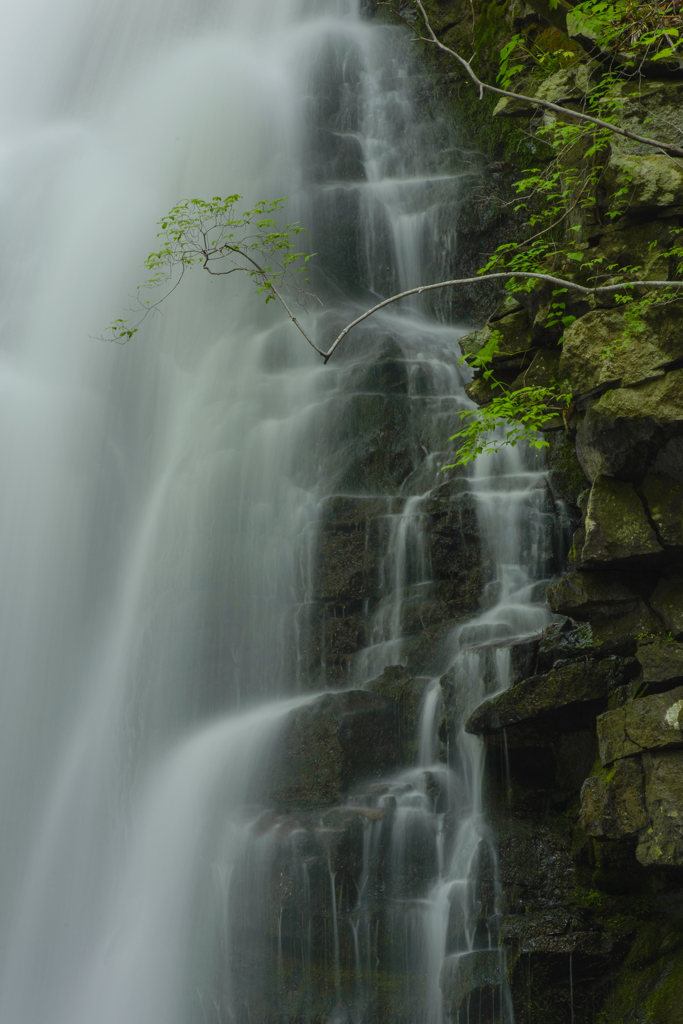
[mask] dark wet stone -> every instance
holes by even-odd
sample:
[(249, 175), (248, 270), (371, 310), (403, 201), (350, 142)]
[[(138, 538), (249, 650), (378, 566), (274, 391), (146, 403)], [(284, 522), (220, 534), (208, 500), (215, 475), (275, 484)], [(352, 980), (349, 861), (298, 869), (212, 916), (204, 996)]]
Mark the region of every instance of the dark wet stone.
[(638, 861), (645, 866), (682, 867), (683, 861), (683, 751), (676, 750), (657, 753), (646, 752), (642, 757), (645, 774), (645, 795), (649, 824), (641, 831), (636, 854)]
[[(484, 702), (465, 723), (465, 731), (477, 734), (487, 734), (545, 715), (547, 725), (560, 730), (575, 727), (575, 716), (569, 713), (577, 710), (577, 706), (585, 703), (592, 704), (605, 700), (610, 692), (634, 677), (640, 672), (640, 666), (636, 659), (611, 656), (600, 661), (575, 661), (557, 666), (544, 675), (530, 677), (496, 697)], [(549, 713), (561, 711), (561, 715), (548, 719)]]
[(640, 644), (636, 655), (643, 669), (643, 682), (652, 693), (657, 688), (670, 688), (683, 683), (683, 643), (656, 643)]
[(648, 696), (631, 701), (622, 707), (600, 715), (596, 721), (601, 763), (606, 766), (619, 759), (638, 754), (645, 750), (683, 747), (683, 686), (665, 693)]
[(399, 762), (399, 741), (395, 708), (391, 701), (364, 690), (351, 690), (333, 694), (326, 694), (292, 714), (270, 763), (268, 773), (267, 802), (279, 808), (303, 808), (331, 804), (339, 801), (350, 788), (361, 781), (379, 777), (395, 769)]
[(575, 446), (566, 436), (563, 432), (555, 432), (545, 436), (549, 443), (548, 460), (548, 481), (555, 498), (565, 502), (574, 507), (578, 505), (579, 495), (587, 489), (590, 485), (578, 460)]
[(661, 621), (665, 630), (670, 631), (675, 639), (683, 640), (683, 578), (679, 577), (661, 579), (650, 598), (650, 605)]
[(475, 611), (480, 602), (484, 581), (478, 519), (475, 499), (470, 493), (458, 493), (461, 486), (457, 483), (443, 486), (433, 491), (424, 509), (430, 518), (430, 532), (429, 543), (432, 572), (437, 584), (439, 597), (447, 607), (450, 618), (458, 618)]
[(412, 764), (415, 760), (419, 744), (419, 730), (420, 716), (425, 689), (429, 682), (427, 678), (416, 678), (402, 665), (386, 666), (380, 677), (365, 684), (364, 688), (391, 702), (395, 709), (397, 724), (401, 763)]
[(647, 508), (660, 540), (665, 547), (683, 550), (683, 483), (667, 475), (650, 473), (643, 480), (641, 490)]
[(457, 1020), (461, 1005), (468, 999), (471, 1011), (475, 1007), (475, 1020), (487, 1024), (498, 1018), (499, 1005), (494, 1007), (495, 991), (505, 980), (505, 953), (497, 949), (492, 950), (488, 949), (452, 955), (445, 959), (441, 969), (439, 982), (444, 1001), (444, 1008), (449, 1018)]
[(557, 660), (571, 660), (592, 655), (597, 647), (594, 642), (592, 629), (589, 623), (574, 624), (570, 618), (566, 618), (553, 623), (545, 630), (539, 643), (537, 659), (538, 672), (544, 672), (549, 671)]
[(637, 608), (638, 598), (620, 576), (606, 572), (570, 572), (547, 589), (547, 598), (552, 612), (580, 620), (592, 620), (596, 618), (611, 618)]
[(636, 833), (647, 824), (644, 789), (644, 775), (640, 758), (629, 758), (617, 763), (613, 770), (604, 770), (586, 780), (581, 791), (581, 810), (579, 820), (580, 827), (590, 836), (617, 840)]
[(537, 669), (539, 673), (549, 671), (557, 662), (614, 655), (629, 656), (636, 654), (638, 642), (635, 635), (635, 625), (629, 616), (593, 622), (574, 622), (568, 618), (551, 624), (544, 633), (539, 646)]

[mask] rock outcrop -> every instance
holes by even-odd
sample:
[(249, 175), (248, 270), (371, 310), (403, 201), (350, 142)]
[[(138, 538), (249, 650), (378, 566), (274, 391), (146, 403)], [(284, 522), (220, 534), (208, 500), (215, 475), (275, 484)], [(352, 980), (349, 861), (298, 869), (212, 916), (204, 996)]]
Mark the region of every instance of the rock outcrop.
[[(622, 306), (611, 297), (565, 296), (572, 323), (562, 329), (551, 315), (551, 287), (540, 283), (507, 299), (462, 345), (471, 365), (498, 333), (494, 383), (477, 369), (468, 393), (480, 406), (489, 403), (500, 384), (513, 391), (527, 383), (566, 382), (573, 395), (568, 416), (547, 424), (552, 486), (568, 507), (574, 533), (569, 560), (546, 596), (557, 619), (540, 640), (511, 689), (485, 702), (469, 718), (466, 729), (485, 738), (490, 766), (488, 783), (502, 889), (499, 936), (507, 955), (507, 974), (517, 1015), (533, 1024), (599, 1019), (607, 1024), (676, 1024), (683, 996), (683, 642), (683, 299), (652, 305), (634, 331)], [(612, 139), (604, 164), (596, 213), (572, 215), (577, 250), (617, 272), (632, 266), (641, 280), (666, 280), (675, 270), (670, 251), (677, 244), (683, 212), (683, 168), (673, 159), (621, 139)], [(605, 59), (581, 16), (564, 11), (559, 18), (535, 0), (530, 6), (507, 5), (508, 31), (530, 32), (529, 38), (579, 42), (591, 55), (533, 85), (537, 96), (570, 106), (582, 102), (589, 84)], [(639, 84), (625, 78), (619, 87), (621, 123), (630, 126), (649, 124), (659, 137), (680, 145), (682, 80), (675, 68), (662, 75), (655, 62), (644, 63)], [(503, 97), (493, 113), (511, 134), (519, 124), (534, 136), (530, 107)], [(461, 51), (469, 32), (450, 17), (456, 5), (442, 4), (429, 7), (448, 44)], [(584, 284), (581, 268), (567, 262), (554, 269)], [(450, 993), (457, 960), (443, 974), (444, 994)], [(460, 1006), (451, 999), (450, 1020), (462, 1020)]]

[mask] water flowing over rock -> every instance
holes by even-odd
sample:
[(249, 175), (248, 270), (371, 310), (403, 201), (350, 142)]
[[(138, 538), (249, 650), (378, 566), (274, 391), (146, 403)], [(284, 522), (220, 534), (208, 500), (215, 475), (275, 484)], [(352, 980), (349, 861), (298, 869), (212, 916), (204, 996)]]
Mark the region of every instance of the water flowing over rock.
[[(89, 341), (126, 301), (164, 210), (185, 197), (243, 191), (245, 209), (265, 196), (288, 195), (287, 218), (305, 225), (311, 288), (324, 302), (300, 315), (321, 346), (376, 299), (420, 283), (475, 274), (501, 241), (519, 242), (522, 220), (515, 188), (526, 152), (538, 157), (537, 118), (517, 101), (482, 104), (441, 54), (411, 41), (421, 31), (415, 6), (402, 0), (260, 0), (192, 5), (174, 0), (72, 0), (64, 7), (28, 0), (7, 18), (0, 179), (3, 309), (0, 549), (4, 586), (0, 695), (0, 1018), (3, 1024), (549, 1024), (678, 1024), (682, 994), (681, 872), (683, 868), (683, 380), (680, 300), (651, 307), (638, 333), (615, 298), (567, 294), (563, 326), (549, 281), (504, 296), (492, 282), (405, 299), (363, 323), (324, 367), (248, 281), (189, 278), (126, 348)], [(582, 254), (622, 269), (639, 260), (644, 280), (667, 277), (681, 222), (681, 173), (674, 160), (617, 139), (604, 155), (594, 213), (573, 206), (566, 221)], [(427, 5), (440, 39), (476, 57), (492, 82), (502, 45), (521, 31), (551, 59), (568, 44), (578, 61), (528, 85), (553, 103), (583, 104), (605, 54), (583, 55), (564, 33), (593, 45), (560, 7), (446, 0)], [(497, 333), (496, 380), (513, 389), (568, 380), (573, 403), (547, 424), (547, 460), (518, 446), (445, 473), (459, 413), (490, 401), (497, 385), (468, 366)], [(640, 132), (651, 116), (661, 137), (679, 144), (682, 80), (675, 66), (645, 61), (642, 81), (622, 81), (615, 117)]]

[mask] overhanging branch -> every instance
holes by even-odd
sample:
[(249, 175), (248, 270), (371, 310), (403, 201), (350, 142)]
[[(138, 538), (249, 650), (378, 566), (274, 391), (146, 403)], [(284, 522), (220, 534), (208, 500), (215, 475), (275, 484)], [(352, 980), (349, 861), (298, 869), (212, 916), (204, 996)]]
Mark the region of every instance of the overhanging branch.
[(440, 289), (461, 285), (476, 284), (498, 280), (527, 279), (538, 280), (572, 290), (584, 295), (611, 294), (631, 288), (678, 289), (683, 287), (683, 281), (630, 281), (604, 286), (589, 287), (549, 275), (532, 272), (501, 272), (473, 277), (446, 281), (414, 287), (383, 300), (359, 316), (342, 330), (326, 353), (321, 352), (326, 363), (343, 340), (351, 330), (375, 313), (387, 306), (406, 297)]

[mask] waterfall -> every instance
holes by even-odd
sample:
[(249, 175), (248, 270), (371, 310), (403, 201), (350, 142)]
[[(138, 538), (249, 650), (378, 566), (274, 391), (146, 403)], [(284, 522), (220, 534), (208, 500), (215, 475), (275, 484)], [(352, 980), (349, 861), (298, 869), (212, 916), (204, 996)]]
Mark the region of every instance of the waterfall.
[[(487, 609), (440, 637), (425, 695), (418, 765), (347, 801), (362, 850), (357, 881), (337, 868), (326, 845), (332, 825), (289, 821), (268, 808), (265, 773), (291, 716), (329, 686), (365, 685), (387, 665), (406, 661), (406, 638), (433, 586), (424, 530), (453, 413), (468, 406), (456, 341), (466, 332), (435, 316), (447, 306), (420, 300), (380, 316), (324, 368), (282, 316), (260, 302), (247, 282), (191, 278), (127, 347), (95, 340), (133, 293), (159, 217), (180, 198), (242, 192), (246, 206), (263, 197), (290, 196), (289, 217), (311, 226), (309, 245), (320, 254), (314, 284), (327, 303), (309, 322), (323, 341), (371, 298), (434, 276), (453, 237), (452, 214), (466, 170), (454, 147), (438, 144), (447, 127), (422, 119), (407, 35), (363, 20), (357, 0), (211, 0), (203, 5), (170, 0), (72, 0), (62, 5), (30, 0), (9, 14), (3, 41), (0, 200), (4, 294), (1, 356), (0, 547), (3, 587), (0, 699), (0, 1016), (5, 1024), (182, 1024), (246, 1019), (246, 977), (264, 998), (263, 1020), (308, 1014), (320, 992), (331, 992), (334, 1019), (366, 1019), (375, 975), (384, 963), (401, 975), (408, 1019), (441, 1022), (439, 975), (445, 957), (483, 949), (482, 921), (472, 908), (473, 864), (491, 845), (482, 797), (483, 746), (461, 730), (469, 709), (510, 681), (509, 643), (541, 629), (548, 618), (535, 590), (547, 557), (541, 476), (514, 453), (488, 460), (461, 484), (476, 503), (491, 579)], [(316, 616), (315, 573), (326, 502), (334, 495), (380, 502), (381, 594), (362, 614), (368, 633), (341, 668), (332, 669), (327, 620)], [(405, 391), (391, 408), (415, 440), (414, 451), (374, 470), (354, 455), (357, 433), (386, 412), (372, 382), (378, 357), (401, 373)], [(435, 736), (443, 710), (442, 675), (462, 694), (446, 752)], [(283, 880), (276, 917), (263, 889), (276, 866)], [(303, 999), (295, 1014), (284, 961), (296, 963)], [(375, 914), (380, 888), (389, 898), (388, 933)], [(277, 968), (264, 984), (266, 931)], [(353, 396), (367, 394), (363, 423)]]

